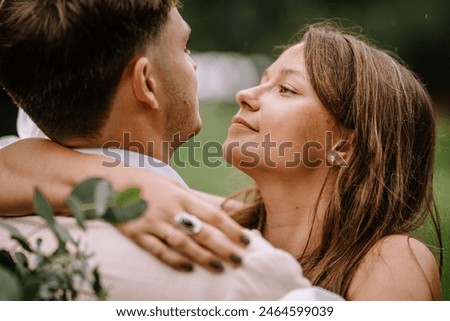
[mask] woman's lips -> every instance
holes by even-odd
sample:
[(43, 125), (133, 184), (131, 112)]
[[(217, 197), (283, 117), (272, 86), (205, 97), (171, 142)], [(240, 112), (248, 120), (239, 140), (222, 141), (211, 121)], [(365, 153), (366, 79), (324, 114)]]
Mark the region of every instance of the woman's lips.
[(257, 132), (258, 130), (256, 129), (241, 117), (237, 116), (235, 116), (232, 121), (232, 123), (240, 124), (245, 126), (250, 129)]

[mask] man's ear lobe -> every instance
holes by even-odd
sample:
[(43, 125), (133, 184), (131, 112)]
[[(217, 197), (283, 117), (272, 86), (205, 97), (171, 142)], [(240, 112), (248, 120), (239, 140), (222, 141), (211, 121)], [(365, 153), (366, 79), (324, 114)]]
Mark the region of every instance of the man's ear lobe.
[(143, 104), (151, 108), (158, 109), (159, 107), (154, 91), (154, 81), (152, 77), (151, 66), (150, 61), (145, 57), (141, 57), (134, 62), (133, 77), (133, 87), (135, 98)]

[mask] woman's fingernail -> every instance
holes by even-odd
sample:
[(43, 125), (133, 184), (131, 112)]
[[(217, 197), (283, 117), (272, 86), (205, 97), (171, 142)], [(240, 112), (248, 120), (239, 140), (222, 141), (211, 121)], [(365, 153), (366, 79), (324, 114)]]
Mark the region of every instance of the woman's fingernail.
[(230, 257), (231, 261), (236, 264), (241, 264), (242, 262), (241, 256), (240, 258), (239, 256), (235, 254), (231, 254)]
[(209, 265), (215, 270), (221, 272), (224, 270), (224, 267), (222, 263), (216, 260), (212, 260), (214, 261), (211, 261)]
[(194, 268), (192, 264), (190, 263), (183, 262), (179, 264), (178, 267), (180, 270), (189, 272), (193, 271)]
[(245, 245), (251, 244), (250, 243), (250, 238), (249, 240), (248, 236), (244, 235), (241, 235), (240, 240), (241, 243)]

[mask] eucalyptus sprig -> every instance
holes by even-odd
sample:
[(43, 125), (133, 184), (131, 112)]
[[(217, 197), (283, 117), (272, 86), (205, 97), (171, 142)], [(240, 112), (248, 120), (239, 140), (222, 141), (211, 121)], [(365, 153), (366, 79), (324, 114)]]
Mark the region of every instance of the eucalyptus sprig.
[[(100, 271), (96, 268), (90, 268), (89, 259), (94, 255), (83, 252), (80, 248), (80, 242), (74, 239), (66, 229), (58, 222), (48, 201), (37, 188), (34, 195), (34, 205), (35, 213), (44, 219), (50, 230), (57, 240), (57, 248), (50, 254), (42, 252), (42, 244), (45, 240), (39, 239), (33, 245), (12, 225), (0, 220), (0, 226), (7, 229), (12, 239), (16, 241), (21, 249), (12, 253), (6, 250), (0, 250), (0, 300), (75, 300), (81, 292), (87, 291), (92, 294), (98, 299), (106, 299), (107, 293), (102, 285)], [(132, 188), (119, 192), (114, 192), (109, 182), (99, 178), (93, 178), (85, 181), (76, 186), (67, 200), (69, 206), (80, 228), (85, 229), (87, 220), (102, 219), (113, 224), (122, 223), (140, 216), (147, 208), (146, 202), (140, 198), (140, 189)]]

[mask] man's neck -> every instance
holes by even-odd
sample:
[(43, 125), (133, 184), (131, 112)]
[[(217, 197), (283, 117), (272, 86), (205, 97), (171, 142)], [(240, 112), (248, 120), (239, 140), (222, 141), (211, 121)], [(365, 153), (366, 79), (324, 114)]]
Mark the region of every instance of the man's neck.
[(170, 142), (162, 141), (160, 138), (153, 141), (149, 140), (139, 139), (137, 135), (132, 135), (126, 132), (120, 137), (114, 137), (110, 134), (111, 139), (106, 139), (101, 137), (95, 138), (75, 138), (66, 140), (60, 143), (67, 147), (74, 149), (106, 148), (115, 148), (132, 151), (141, 154), (149, 156), (168, 164), (173, 154), (174, 150)]

